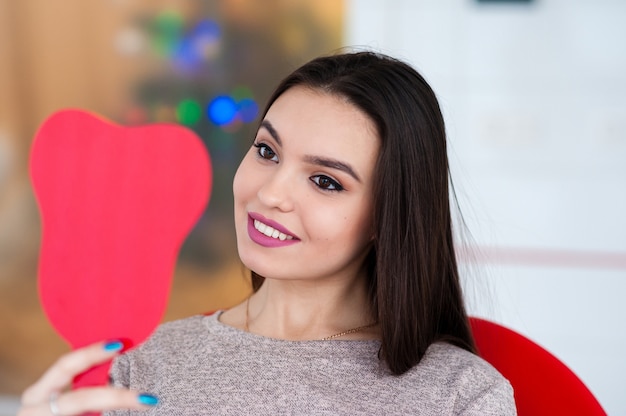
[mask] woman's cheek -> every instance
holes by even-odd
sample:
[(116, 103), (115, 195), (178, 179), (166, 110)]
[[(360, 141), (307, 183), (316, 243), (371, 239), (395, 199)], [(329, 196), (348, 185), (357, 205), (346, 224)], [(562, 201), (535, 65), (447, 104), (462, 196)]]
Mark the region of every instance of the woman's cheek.
[(250, 181), (249, 174), (247, 173), (249, 162), (249, 155), (245, 155), (247, 156), (243, 159), (236, 172), (233, 181), (233, 193), (235, 202), (239, 202), (240, 199), (244, 196), (246, 189), (246, 184)]

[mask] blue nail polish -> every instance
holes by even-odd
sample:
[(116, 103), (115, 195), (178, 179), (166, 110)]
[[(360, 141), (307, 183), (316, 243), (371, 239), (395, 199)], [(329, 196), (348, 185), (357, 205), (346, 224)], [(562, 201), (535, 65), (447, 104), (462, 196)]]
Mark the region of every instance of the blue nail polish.
[(156, 406), (159, 402), (158, 398), (155, 396), (148, 394), (143, 393), (145, 394), (140, 394), (138, 397), (138, 402), (141, 404), (151, 406)]
[(105, 343), (104, 347), (103, 347), (105, 351), (112, 352), (119, 351), (123, 349), (124, 345), (121, 341), (112, 341)]

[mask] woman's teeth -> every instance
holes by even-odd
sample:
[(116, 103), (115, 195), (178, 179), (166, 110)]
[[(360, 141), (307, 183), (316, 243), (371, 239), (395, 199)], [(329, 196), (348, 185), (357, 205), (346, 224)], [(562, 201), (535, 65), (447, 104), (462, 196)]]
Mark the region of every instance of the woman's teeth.
[(254, 228), (265, 235), (269, 237), (276, 238), (282, 241), (289, 240), (293, 239), (293, 237), (280, 232), (277, 230), (257, 220), (254, 220)]

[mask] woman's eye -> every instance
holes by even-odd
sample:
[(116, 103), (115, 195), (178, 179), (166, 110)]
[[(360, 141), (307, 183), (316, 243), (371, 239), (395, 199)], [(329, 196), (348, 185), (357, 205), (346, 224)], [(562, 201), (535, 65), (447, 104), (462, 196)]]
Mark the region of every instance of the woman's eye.
[(256, 144), (258, 143), (254, 143), (254, 146), (258, 149), (257, 152), (258, 156), (266, 160), (277, 162), (278, 160), (276, 153), (266, 144), (262, 143)]
[(319, 188), (323, 190), (334, 191), (342, 191), (344, 188), (336, 181), (327, 176), (323, 175), (317, 175), (310, 178)]

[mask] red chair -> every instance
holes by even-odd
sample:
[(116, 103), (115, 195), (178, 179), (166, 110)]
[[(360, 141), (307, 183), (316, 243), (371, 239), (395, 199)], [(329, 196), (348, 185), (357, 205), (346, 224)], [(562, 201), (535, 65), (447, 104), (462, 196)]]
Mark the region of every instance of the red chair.
[(490, 363), (509, 380), (514, 390), (518, 416), (565, 415), (583, 415), (588, 416), (607, 415), (598, 401), (580, 379), (562, 362), (546, 350), (527, 338), (505, 327), (483, 319), (472, 317), (470, 323), (480, 356)]

